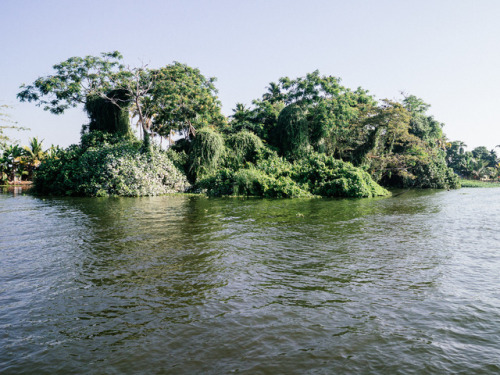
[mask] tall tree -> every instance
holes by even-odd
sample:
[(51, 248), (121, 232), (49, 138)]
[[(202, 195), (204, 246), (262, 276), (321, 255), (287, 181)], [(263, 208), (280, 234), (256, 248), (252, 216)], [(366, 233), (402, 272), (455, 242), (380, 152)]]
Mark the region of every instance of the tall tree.
[(36, 79), (32, 85), (21, 85), (21, 90), (16, 97), (22, 102), (36, 102), (37, 106), (42, 106), (44, 110), (49, 111), (54, 114), (62, 114), (69, 108), (85, 104), (89, 96), (99, 96), (107, 99), (107, 93), (116, 88), (116, 83), (123, 75), (124, 67), (120, 62), (122, 55), (117, 51), (107, 53), (103, 53), (99, 56), (72, 57), (61, 63), (53, 66), (54, 74)]
[(128, 121), (129, 110), (138, 120), (138, 125), (141, 127), (145, 145), (149, 145), (149, 135), (153, 132), (167, 137), (171, 130), (184, 130), (188, 136), (195, 134), (195, 127), (204, 123), (220, 123), (226, 121), (220, 111), (220, 104), (216, 96), (217, 91), (213, 84), (214, 78), (205, 78), (199, 70), (177, 62), (160, 69), (149, 69), (145, 66), (137, 68), (126, 67), (121, 63), (122, 55), (116, 51), (96, 56), (72, 57), (61, 63), (53, 66), (55, 74), (39, 78), (31, 85), (22, 85), (17, 97), (22, 101), (32, 102), (55, 114), (60, 114), (69, 108), (84, 104), (91, 121), (89, 128), (124, 134), (128, 132)]
[(353, 134), (359, 130), (351, 126), (362, 112), (376, 104), (368, 92), (360, 88), (353, 91), (341, 85), (339, 78), (331, 76), (322, 76), (317, 70), (302, 77), (292, 79), (285, 77), (280, 78), (278, 83), (271, 82), (268, 87), (268, 91), (260, 99), (253, 102), (254, 106), (250, 120), (257, 124), (262, 124), (262, 130), (259, 135), (270, 144), (280, 148), (283, 144), (282, 122), (278, 127), (278, 120), (281, 111), (291, 105), (300, 106), (306, 116), (308, 132), (308, 137), (300, 137), (315, 149), (342, 158), (347, 157), (346, 153), (358, 146), (352, 144)]
[(83, 105), (90, 118), (90, 130), (102, 130), (112, 133), (127, 134), (130, 130), (128, 120), (128, 104), (130, 100), (128, 93), (121, 88), (129, 82), (132, 75), (121, 63), (122, 56), (117, 50), (97, 56), (73, 57), (53, 66), (54, 74), (37, 78), (32, 85), (21, 85), (21, 91), (16, 95), (21, 102), (34, 102), (45, 110), (57, 115), (62, 114), (70, 108)]
[(151, 116), (151, 128), (157, 133), (164, 136), (169, 135), (172, 130), (183, 132), (187, 138), (195, 136), (197, 127), (207, 124), (220, 125), (224, 123), (225, 119), (220, 110), (220, 103), (217, 97), (217, 91), (214, 85), (215, 78), (206, 78), (199, 70), (177, 62), (159, 69), (150, 70), (154, 83), (144, 101), (144, 108)]
[(36, 137), (32, 137), (29, 142), (29, 145), (23, 147), (23, 152), (21, 158), (21, 162), (25, 165), (28, 172), (28, 180), (32, 180), (34, 170), (39, 167), (46, 154), (43, 149), (43, 140), (41, 141)]
[(15, 182), (20, 164), (22, 154), (23, 150), (19, 145), (14, 145), (10, 144), (4, 149), (0, 159), (0, 165), (2, 181), (8, 179)]

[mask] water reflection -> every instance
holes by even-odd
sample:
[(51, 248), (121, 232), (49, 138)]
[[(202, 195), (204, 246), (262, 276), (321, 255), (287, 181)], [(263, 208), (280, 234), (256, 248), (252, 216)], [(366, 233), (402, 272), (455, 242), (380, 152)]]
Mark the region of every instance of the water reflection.
[(11, 194), (15, 196), (21, 195), (30, 191), (31, 186), (29, 185), (16, 186), (2, 185), (4, 186), (0, 186), (0, 192), (4, 194)]
[[(9, 230), (0, 233), (1, 289), (0, 300), (5, 312), (0, 318), (1, 339), (0, 368), (12, 373), (137, 373), (154, 368), (161, 373), (300, 373), (309, 371), (362, 373), (423, 372), (434, 373), (473, 368), (474, 358), (480, 358), (486, 369), (498, 369), (493, 361), (500, 353), (494, 346), (499, 338), (493, 323), (499, 318), (498, 301), (491, 292), (500, 260), (487, 241), (481, 242), (481, 255), (487, 263), (473, 263), (474, 246), (465, 238), (480, 229), (493, 235), (500, 227), (476, 209), (467, 208), (468, 197), (456, 192), (407, 192), (383, 199), (341, 200), (318, 199), (300, 200), (212, 199), (197, 197), (173, 197), (97, 199), (69, 198), (44, 200), (27, 196), (0, 195), (0, 224)], [(489, 197), (487, 206), (495, 207), (498, 198)], [(457, 220), (457, 204), (464, 219)], [(467, 363), (467, 353), (475, 353)]]

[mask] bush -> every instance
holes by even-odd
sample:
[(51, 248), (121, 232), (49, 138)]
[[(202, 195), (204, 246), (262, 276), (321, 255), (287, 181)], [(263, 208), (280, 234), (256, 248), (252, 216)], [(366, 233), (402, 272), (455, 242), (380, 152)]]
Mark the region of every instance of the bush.
[(208, 195), (215, 196), (225, 196), (229, 195), (246, 196), (251, 196), (275, 198), (310, 197), (310, 193), (302, 189), (292, 180), (286, 177), (280, 177), (276, 178), (254, 168), (239, 169), (236, 173), (229, 169), (222, 169), (215, 174), (200, 181), (198, 186), (206, 191)]
[(301, 189), (308, 191), (313, 194), (329, 197), (371, 197), (388, 195), (389, 192), (376, 183), (367, 172), (359, 168), (355, 167), (350, 163), (335, 159), (324, 154), (312, 153), (302, 159), (291, 163), (276, 155), (270, 156), (260, 161), (256, 167), (267, 174), (277, 178), (282, 177), (289, 178), (295, 182)]
[(249, 131), (244, 130), (232, 135), (227, 138), (227, 143), (231, 151), (230, 155), (234, 161), (232, 164), (236, 166), (241, 166), (248, 162), (255, 163), (257, 160), (258, 155), (260, 151), (264, 146), (262, 140), (258, 136), (253, 133)]
[(309, 127), (306, 115), (306, 111), (297, 104), (290, 104), (281, 111), (278, 118), (277, 127), (277, 132), (279, 135), (279, 147), (282, 154), (292, 159), (296, 159), (304, 155), (309, 146)]
[(165, 151), (165, 153), (168, 157), (180, 171), (186, 171), (188, 164), (188, 157), (187, 153), (183, 150), (179, 151), (174, 151), (171, 146), (170, 148)]
[[(311, 153), (294, 162), (289, 161), (263, 145), (259, 138), (250, 132), (241, 132), (232, 136), (228, 140), (233, 157), (232, 161), (226, 161), (227, 168), (221, 168), (225, 148), (221, 135), (209, 129), (200, 129), (191, 144), (185, 143), (177, 152), (173, 149), (166, 152), (155, 149), (143, 154), (140, 141), (126, 140), (100, 131), (82, 135), (81, 147), (74, 145), (44, 161), (37, 171), (34, 182), (35, 191), (42, 194), (97, 196), (133, 196), (156, 195), (186, 191), (190, 186), (182, 170), (186, 170), (198, 190), (206, 191), (210, 196), (224, 196), (231, 195), (269, 197), (309, 197), (315, 195), (331, 197), (370, 197), (390, 194), (375, 183), (367, 172), (348, 163), (323, 154)], [(184, 151), (188, 147), (189, 154)]]
[(218, 197), (234, 195), (234, 171), (227, 168), (223, 168), (211, 175), (200, 179), (195, 186), (208, 194), (206, 195)]
[(204, 128), (197, 131), (196, 137), (192, 141), (189, 152), (188, 167), (187, 174), (190, 181), (194, 182), (199, 178), (211, 174), (218, 167), (220, 159), (225, 150), (224, 142), (220, 134), (208, 128)]
[(433, 160), (428, 163), (419, 163), (412, 169), (412, 173), (416, 176), (409, 186), (421, 188), (450, 189), (460, 188), (460, 181), (458, 175), (450, 168), (446, 164), (444, 160)]
[(198, 187), (207, 191), (207, 194), (214, 196), (235, 195), (270, 197), (305, 197), (315, 195), (330, 197), (369, 197), (389, 195), (389, 192), (377, 184), (366, 171), (355, 167), (350, 163), (335, 159), (322, 154), (311, 154), (307, 158), (291, 163), (280, 157), (276, 153), (268, 152), (265, 158), (260, 159), (255, 166), (251, 166), (234, 171), (230, 169), (223, 169), (199, 182)]
[(369, 197), (390, 195), (390, 193), (375, 182), (367, 172), (359, 168), (355, 167), (350, 163), (334, 159), (333, 157), (322, 154), (312, 153), (306, 158), (295, 163), (291, 178), (299, 183), (308, 185), (311, 192), (318, 195), (329, 197)]
[(159, 150), (154, 150), (150, 153), (140, 153), (140, 143), (127, 141), (122, 141), (114, 144), (106, 143), (93, 147), (71, 146), (58, 156), (45, 160), (38, 169), (34, 181), (34, 190), (40, 194), (61, 195), (103, 196), (140, 196), (157, 195), (178, 192), (184, 192), (190, 186), (182, 172), (177, 169), (165, 153)]

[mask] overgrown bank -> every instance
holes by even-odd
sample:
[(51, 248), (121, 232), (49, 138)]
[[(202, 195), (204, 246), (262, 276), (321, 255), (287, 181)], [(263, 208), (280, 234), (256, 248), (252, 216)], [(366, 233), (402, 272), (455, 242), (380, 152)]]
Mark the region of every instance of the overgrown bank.
[[(183, 145), (188, 150), (171, 149), (167, 151), (153, 148), (145, 152), (140, 141), (127, 139), (96, 131), (83, 135), (81, 144), (71, 146), (46, 159), (38, 169), (34, 182), (34, 189), (36, 193), (54, 195), (108, 196), (138, 196), (185, 192), (199, 192), (214, 196), (226, 196), (230, 195), (291, 198), (296, 197), (326, 196), (337, 197), (370, 197), (388, 195), (388, 191), (376, 184), (367, 172), (353, 166), (349, 163), (334, 159), (323, 154), (310, 154), (307, 159), (291, 162), (264, 146), (254, 134), (242, 132), (226, 139), (210, 129), (203, 129), (198, 132), (197, 140)], [(252, 138), (256, 143), (237, 141), (244, 138)]]
[(54, 195), (109, 196), (139, 196), (158, 195), (186, 191), (190, 186), (184, 174), (177, 169), (167, 155), (162, 152), (142, 152), (142, 143), (131, 139), (118, 137), (97, 131), (83, 135), (81, 145), (74, 145), (64, 150), (60, 150), (56, 155), (45, 159), (38, 169), (34, 181), (34, 189), (36, 193)]
[(465, 179), (461, 179), (460, 182), (462, 187), (471, 188), (483, 188), (500, 187), (500, 182), (492, 180), (488, 181), (474, 180)]
[[(249, 107), (239, 103), (228, 118), (222, 115), (213, 78), (206, 78), (196, 69), (177, 63), (158, 69), (126, 69), (119, 62), (121, 55), (116, 52), (97, 57), (73, 58), (54, 66), (55, 75), (40, 78), (30, 86), (24, 86), (18, 97), (24, 101), (34, 101), (57, 115), (69, 107), (83, 103), (91, 121), (84, 131), (80, 145), (74, 145), (43, 160), (36, 173), (35, 189), (41, 193), (96, 196), (109, 195), (156, 195), (170, 192), (199, 191), (213, 196), (238, 195), (269, 197), (301, 197), (316, 196), (369, 197), (387, 195), (385, 187), (452, 188), (460, 187), (458, 177), (447, 165), (446, 140), (441, 124), (426, 113), (429, 106), (417, 97), (408, 95), (398, 102), (387, 100), (378, 101), (364, 89), (352, 90), (341, 85), (339, 78), (320, 75), (317, 71), (295, 79), (284, 77), (269, 85), (267, 91)], [(142, 141), (135, 140), (132, 135), (130, 118), (141, 128)], [(164, 141), (172, 145), (166, 151), (155, 145)], [(84, 80), (94, 83), (83, 86)], [(171, 141), (174, 134), (178, 142)]]

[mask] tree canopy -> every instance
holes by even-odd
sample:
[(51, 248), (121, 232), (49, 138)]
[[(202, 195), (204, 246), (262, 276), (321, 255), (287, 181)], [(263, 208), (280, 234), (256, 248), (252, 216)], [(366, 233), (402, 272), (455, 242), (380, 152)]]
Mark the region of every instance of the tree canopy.
[(213, 84), (214, 78), (205, 78), (199, 70), (177, 62), (158, 69), (150, 69), (144, 66), (137, 68), (127, 67), (121, 63), (122, 56), (117, 50), (97, 56), (72, 57), (61, 63), (53, 66), (54, 74), (36, 79), (32, 85), (22, 85), (18, 97), (20, 101), (33, 102), (54, 114), (62, 114), (69, 108), (83, 104), (91, 120), (90, 126), (91, 130), (103, 130), (113, 133), (127, 133), (128, 123), (125, 116), (136, 117), (142, 129), (145, 143), (149, 142), (149, 133), (168, 136), (171, 130), (186, 130), (188, 135), (194, 135), (196, 126), (206, 123), (224, 123), (224, 118), (220, 112), (220, 104), (216, 96), (217, 91)]
[(75, 107), (81, 104), (85, 104), (89, 96), (104, 96), (110, 91), (117, 88), (119, 84), (127, 75), (124, 71), (124, 67), (120, 62), (124, 57), (117, 51), (102, 54), (98, 56), (72, 57), (61, 63), (53, 66), (55, 74), (37, 78), (32, 85), (21, 85), (21, 90), (17, 96), (20, 101), (36, 102), (37, 106), (42, 106), (43, 109), (55, 114), (61, 114), (70, 107)]
[(220, 111), (220, 103), (217, 98), (217, 91), (214, 85), (215, 78), (206, 78), (199, 70), (178, 62), (159, 69), (154, 69), (149, 72), (154, 78), (154, 83), (149, 94), (145, 99), (144, 105), (151, 114), (152, 128), (154, 132), (161, 135), (168, 136), (172, 130), (177, 131), (183, 131), (188, 135), (195, 135), (195, 128), (202, 124), (221, 125), (226, 121)]
[[(144, 137), (142, 150), (147, 149), (153, 162), (155, 150), (149, 142), (150, 136), (170, 137), (173, 131), (185, 137), (166, 152), (176, 168), (183, 172), (196, 189), (219, 195), (240, 193), (272, 197), (321, 195), (326, 196), (371, 196), (388, 194), (379, 184), (389, 187), (416, 187), (441, 188), (458, 186), (457, 177), (447, 165), (448, 161), (457, 159), (446, 146), (441, 123), (428, 114), (429, 105), (416, 96), (404, 94), (402, 100), (377, 100), (363, 88), (353, 90), (342, 85), (338, 77), (322, 75), (316, 71), (294, 79), (283, 77), (268, 85), (263, 95), (248, 106), (238, 103), (228, 120), (222, 115), (213, 78), (207, 78), (197, 69), (178, 62), (159, 68), (138, 67), (132, 68), (123, 66), (121, 53), (111, 52), (98, 56), (74, 57), (54, 66), (55, 74), (37, 79), (32, 85), (22, 87), (18, 96), (21, 101), (30, 101), (55, 114), (61, 114), (68, 108), (83, 104), (90, 120), (88, 127), (91, 133), (83, 135), (81, 144), (73, 150), (68, 150), (67, 161), (72, 163), (84, 154), (92, 161), (98, 148), (107, 148), (107, 141), (119, 142), (130, 155), (116, 173), (127, 177), (137, 148), (135, 141), (123, 136), (129, 133), (131, 120), (136, 119)], [(88, 164), (75, 163), (76, 172), (55, 159), (50, 162), (50, 170), (41, 168), (50, 186), (61, 172), (77, 176), (86, 176)], [(484, 149), (476, 149), (469, 156), (486, 169), (496, 164), (496, 154)], [(120, 184), (105, 191), (123, 191)], [(112, 170), (103, 164), (101, 170)], [(109, 158), (114, 160), (119, 156), (113, 154)]]
[[(317, 70), (305, 76), (292, 79), (285, 77), (270, 83), (261, 98), (253, 101), (253, 107), (248, 108), (239, 103), (231, 117), (228, 132), (234, 132), (244, 129), (253, 131), (270, 145), (276, 147), (281, 155), (296, 159), (308, 152), (315, 151), (367, 168), (377, 180), (388, 185), (434, 187), (452, 185), (456, 182), (445, 180), (453, 174), (447, 169), (444, 149), (445, 141), (442, 129), (443, 125), (427, 114), (430, 105), (414, 95), (406, 95), (398, 102), (387, 100), (376, 101), (366, 90), (359, 88), (352, 90), (341, 85), (340, 79), (332, 76), (322, 76)], [(424, 177), (431, 173), (429, 168), (439, 169), (436, 173), (443, 177), (438, 181)]]

